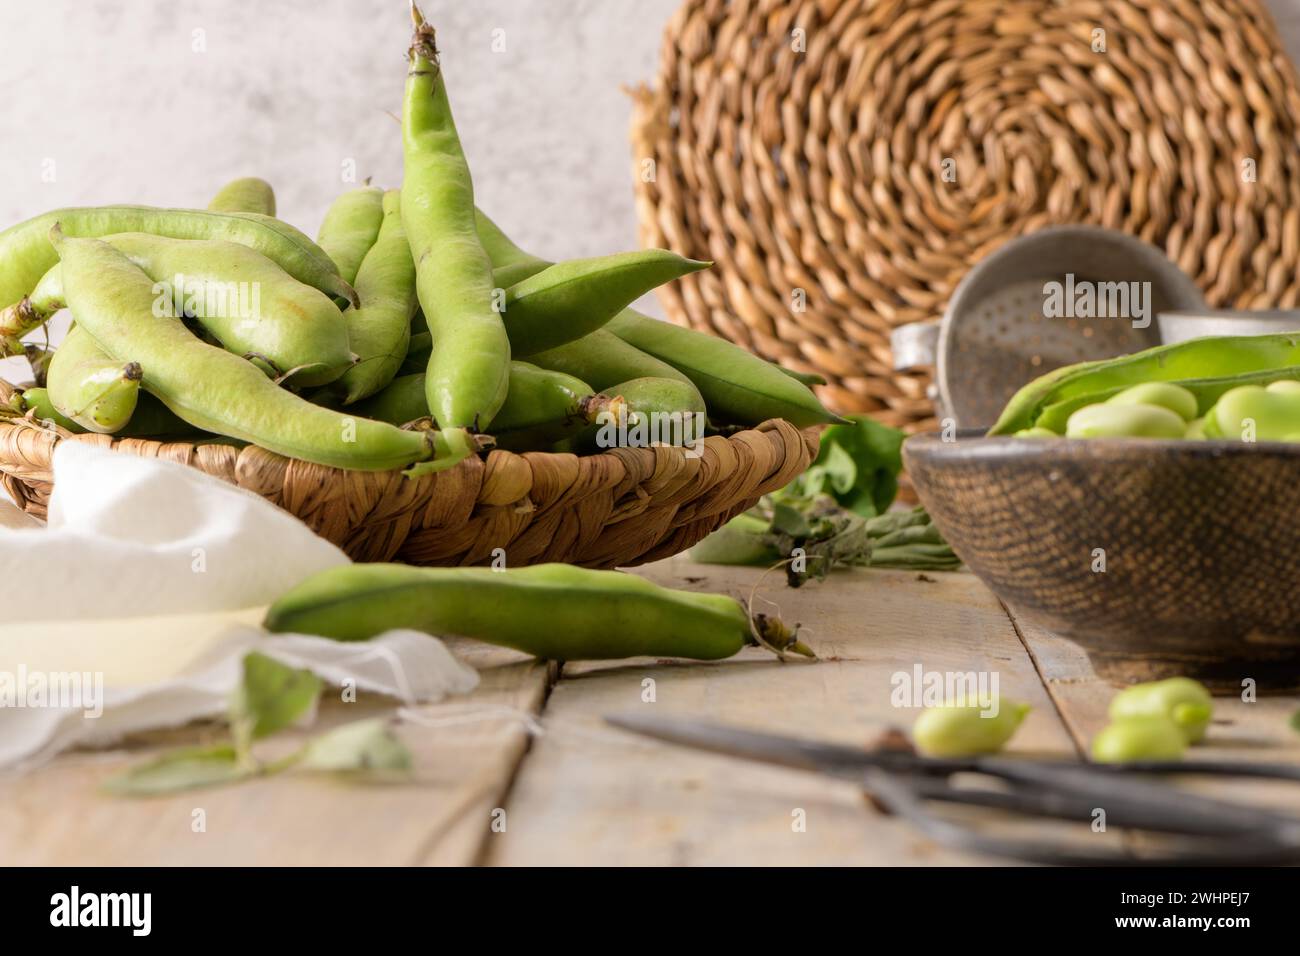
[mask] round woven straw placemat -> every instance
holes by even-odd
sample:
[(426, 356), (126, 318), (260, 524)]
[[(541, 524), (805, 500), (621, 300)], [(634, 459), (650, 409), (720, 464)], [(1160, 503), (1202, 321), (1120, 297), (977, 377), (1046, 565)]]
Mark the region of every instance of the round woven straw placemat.
[(0, 484), (26, 512), (44, 519), (53, 485), (51, 458), (58, 441), (88, 442), (119, 451), (187, 464), (257, 494), (292, 513), (358, 561), (399, 561), (419, 565), (482, 564), (501, 556), (510, 567), (555, 561), (600, 568), (631, 566), (663, 558), (685, 550), (765, 494), (784, 486), (808, 467), (818, 448), (817, 429), (799, 430), (786, 421), (772, 420), (728, 437), (708, 437), (697, 455), (679, 447), (625, 448), (582, 457), (566, 454), (491, 452), (485, 460), (470, 459), (445, 472), (412, 480), (397, 471), (375, 472), (348, 471), (290, 459), (257, 447), (77, 435), (23, 417), (0, 421)]
[(1094, 223), (1125, 230), (1164, 248), (1218, 307), (1291, 307), (1300, 302), (1300, 101), (1296, 76), (1261, 1), (1231, 0), (687, 0), (668, 25), (655, 88), (638, 91), (633, 126), (636, 189), (644, 243), (717, 263), (660, 291), (671, 319), (723, 336), (793, 368), (828, 375), (821, 397), (840, 411), (865, 411), (892, 425), (929, 426), (925, 376), (893, 372), (888, 331), (899, 324), (940, 317), (955, 285), (974, 263), (1014, 236), (1056, 223)]

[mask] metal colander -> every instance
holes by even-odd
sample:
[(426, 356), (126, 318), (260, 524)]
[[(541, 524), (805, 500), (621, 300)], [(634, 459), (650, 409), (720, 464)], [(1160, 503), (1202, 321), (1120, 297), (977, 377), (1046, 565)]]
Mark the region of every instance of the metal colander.
[[(941, 416), (964, 428), (988, 428), (1017, 388), (1055, 367), (1137, 351), (1160, 343), (1158, 312), (1205, 310), (1205, 300), (1194, 282), (1153, 246), (1127, 234), (1098, 226), (1056, 226), (1010, 241), (975, 265), (957, 286), (941, 321), (908, 325), (895, 330), (892, 341), (896, 367), (936, 366), (933, 396)], [(1049, 313), (1048, 284), (1060, 282), (1063, 314)], [(1093, 315), (1069, 314), (1080, 301), (1090, 288), (1094, 297)], [(1122, 289), (1139, 294), (1127, 299), (1127, 310), (1111, 308), (1124, 302), (1105, 293)]]

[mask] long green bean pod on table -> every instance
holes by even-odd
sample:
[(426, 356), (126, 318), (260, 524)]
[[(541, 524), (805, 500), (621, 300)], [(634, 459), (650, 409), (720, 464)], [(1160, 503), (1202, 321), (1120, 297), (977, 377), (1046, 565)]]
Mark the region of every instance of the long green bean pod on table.
[(406, 627), (437, 635), (470, 637), (556, 660), (618, 659), (637, 656), (672, 657), (712, 660), (733, 656), (746, 646), (760, 643), (779, 653), (813, 654), (780, 620), (759, 615), (752, 619), (740, 603), (728, 596), (672, 590), (623, 572), (590, 570), (562, 564), (545, 564), (501, 571), (488, 568), (420, 568), (394, 564), (352, 564), (320, 572), (288, 592), (269, 609), (264, 624), (270, 631), (313, 634), (345, 641), (365, 640), (389, 629)]

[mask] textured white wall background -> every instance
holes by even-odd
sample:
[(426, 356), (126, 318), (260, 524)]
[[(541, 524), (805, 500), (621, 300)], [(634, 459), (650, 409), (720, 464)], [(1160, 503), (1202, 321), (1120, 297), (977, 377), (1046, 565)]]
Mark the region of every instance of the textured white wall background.
[[(342, 188), (343, 163), (352, 159), (359, 177), (387, 186), (401, 183), (400, 130), (390, 115), (399, 111), (409, 21), (404, 0), (0, 0), (0, 88), (6, 92), (0, 118), (0, 227), (60, 205), (119, 202), (201, 207), (223, 182), (238, 175), (260, 174), (275, 184), (283, 217), (314, 235), (327, 204)], [(552, 257), (600, 254), (637, 244), (626, 133), (631, 105), (619, 87), (653, 78), (662, 29), (679, 0), (424, 0), (424, 10), (438, 27), (455, 114), (474, 172), (480, 204), (526, 246)], [(1268, 0), (1292, 57), (1300, 56), (1300, 0)]]
[[(0, 228), (50, 208), (73, 204), (123, 202), (202, 207), (222, 182), (240, 175), (262, 175), (276, 186), (281, 216), (314, 236), (329, 201), (347, 185), (340, 179), (346, 161), (384, 187), (400, 185), (402, 169), (399, 115), (410, 26), (405, 0), (39, 0), (0, 3), (0, 86), (5, 92), (0, 121)], [(631, 103), (619, 86), (652, 79), (662, 29), (678, 0), (424, 0), (421, 7), (437, 28), (454, 112), (472, 166), (479, 203), (524, 245), (552, 257), (593, 255), (637, 246), (627, 132)]]
[[(6, 92), (0, 118), (0, 227), (59, 205), (127, 201), (185, 206), (202, 205), (227, 178), (259, 174), (274, 182), (285, 218), (314, 235), (328, 201), (343, 188), (342, 163), (352, 158), (359, 176), (395, 186), (401, 178), (400, 130), (389, 114), (399, 111), (408, 30), (406, 0), (0, 0), (0, 88)], [(596, 254), (636, 244), (626, 132), (630, 106), (619, 86), (652, 78), (662, 30), (679, 0), (425, 0), (424, 10), (438, 27), (455, 114), (472, 164), (481, 204), (524, 244), (553, 257)], [(1300, 0), (1268, 0), (1292, 57), (1300, 56)], [(493, 51), (494, 38), (504, 38), (505, 51)], [(207, 49), (194, 49), (198, 30)]]

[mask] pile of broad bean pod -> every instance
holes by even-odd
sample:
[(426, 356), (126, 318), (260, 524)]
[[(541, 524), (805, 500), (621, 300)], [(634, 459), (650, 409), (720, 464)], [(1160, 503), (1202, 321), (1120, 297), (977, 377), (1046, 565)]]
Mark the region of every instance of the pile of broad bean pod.
[[(366, 186), (347, 192), (331, 206), (316, 241), (275, 217), (274, 192), (262, 179), (240, 179), (223, 188), (205, 211), (116, 206), (55, 210), (0, 232), (0, 345), (5, 355), (33, 355), (37, 384), (21, 393), (21, 411), (69, 429), (137, 437), (247, 442), (308, 462), (360, 470), (408, 468), (411, 475), (444, 469), (493, 445), (513, 450), (590, 452), (621, 444), (692, 443), (706, 432), (782, 418), (802, 427), (836, 420), (813, 395), (807, 382), (725, 341), (653, 320), (626, 307), (659, 284), (709, 266), (660, 249), (552, 264), (519, 250), (475, 205), (471, 178), (452, 117), (432, 29), (415, 10), (403, 109), (404, 183), (399, 191)], [(65, 307), (75, 324), (54, 353), (20, 341)]]
[[(287, 456), (345, 469), (407, 469), (408, 476), (442, 470), (489, 448), (586, 453), (622, 444), (693, 443), (705, 434), (780, 418), (802, 427), (838, 420), (814, 397), (807, 378), (782, 370), (725, 341), (653, 320), (627, 306), (661, 283), (709, 266), (659, 249), (552, 264), (520, 250), (475, 205), (471, 179), (450, 110), (432, 31), (415, 8), (403, 111), (404, 183), (399, 191), (366, 186), (342, 194), (328, 211), (316, 241), (276, 218), (273, 189), (261, 179), (238, 179), (221, 190), (205, 211), (116, 206), (55, 210), (0, 233), (0, 347), (5, 355), (28, 354), (38, 381), (19, 395), (20, 412), (68, 429), (145, 438), (248, 442)], [(266, 626), (359, 641), (397, 626), (474, 637), (553, 658), (679, 656), (717, 660), (750, 645), (811, 657), (794, 629), (727, 596), (675, 591), (629, 575), (556, 564), (509, 570), (354, 564), (312, 577), (275, 602)], [(75, 324), (54, 353), (21, 340), (66, 307)]]

